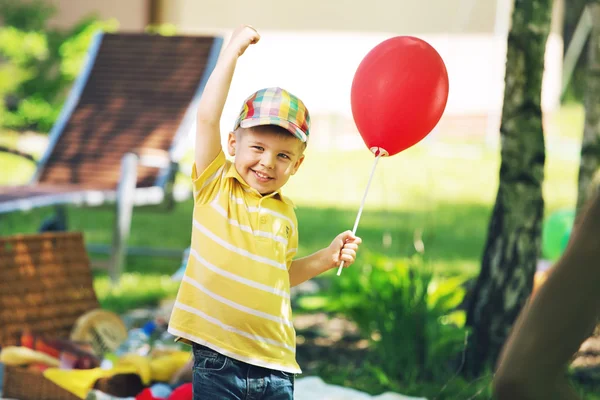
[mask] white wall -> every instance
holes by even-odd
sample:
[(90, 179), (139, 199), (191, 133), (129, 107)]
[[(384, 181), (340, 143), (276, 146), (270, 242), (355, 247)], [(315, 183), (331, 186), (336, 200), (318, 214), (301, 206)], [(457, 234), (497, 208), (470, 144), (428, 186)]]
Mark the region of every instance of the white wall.
[[(231, 129), (228, 121), (234, 121), (244, 98), (257, 89), (270, 86), (281, 86), (303, 99), (314, 117), (330, 115), (351, 119), (350, 100), (350, 89), (354, 73), (364, 55), (377, 44), (391, 36), (384, 34), (315, 33), (303, 34), (288, 32), (266, 31), (258, 44), (250, 48), (239, 61), (223, 117), (223, 130)], [(506, 39), (485, 35), (475, 35), (450, 37), (443, 35), (420, 35), (435, 47), (445, 61), (449, 75), (450, 91), (444, 119), (460, 115), (490, 115), (491, 129), (497, 129), (501, 112), (503, 98)], [(551, 111), (557, 107), (560, 87), (560, 60), (562, 53), (562, 40), (554, 34), (548, 42), (546, 57), (547, 62), (543, 94), (543, 106), (546, 111)], [(287, 49), (303, 49), (299, 51), (292, 51)]]
[[(258, 45), (252, 46), (239, 62), (223, 117), (223, 130), (230, 129), (244, 98), (257, 89), (269, 86), (281, 86), (300, 96), (311, 110), (315, 124), (327, 132), (330, 137), (353, 127), (350, 109), (350, 87), (355, 70), (366, 53), (381, 41), (396, 35), (414, 35), (426, 40), (436, 48), (446, 63), (450, 80), (450, 94), (444, 118), (460, 116), (478, 116), (487, 121), (484, 129), (493, 134), (497, 132), (503, 99), (506, 40), (513, 0), (375, 0), (356, 2), (348, 0), (305, 0), (301, 3), (276, 0), (161, 0), (161, 22), (175, 24), (182, 33), (222, 33), (227, 39), (233, 28), (244, 23), (253, 24), (263, 37)], [(122, 30), (142, 30), (147, 21), (149, 1), (144, 0), (50, 0), (61, 9), (54, 21), (57, 25), (68, 26), (94, 10), (103, 18), (118, 18)], [(543, 108), (549, 113), (558, 106), (563, 46), (560, 34), (564, 0), (556, 0), (551, 37), (548, 41), (543, 89)]]
[(242, 0), (162, 0), (163, 22), (174, 22), (183, 30), (208, 29), (228, 29), (243, 23), (250, 23), (263, 30), (324, 31), (394, 32), (398, 34), (475, 33), (489, 33), (493, 32), (496, 2), (504, 0), (374, 0), (366, 1), (344, 0), (309, 0), (297, 1), (263, 0), (246, 1)]
[[(240, 59), (224, 115), (223, 129), (230, 129), (229, 121), (233, 121), (244, 98), (253, 91), (266, 86), (281, 86), (303, 98), (317, 121), (326, 119), (329, 130), (343, 129), (351, 118), (349, 93), (354, 72), (365, 54), (376, 45), (389, 37), (406, 34), (418, 36), (433, 45), (445, 60), (450, 80), (450, 94), (444, 118), (463, 115), (487, 116), (487, 130), (497, 132), (502, 107), (506, 50), (506, 37), (510, 23), (512, 0), (430, 0), (426, 2), (391, 0), (373, 0), (366, 2), (352, 2), (345, 0), (307, 0), (301, 3), (266, 0), (247, 2), (239, 0), (163, 0), (163, 21), (177, 24), (181, 31), (193, 33), (223, 33), (227, 36), (238, 24), (249, 23), (258, 28), (262, 36), (261, 42), (252, 48)], [(543, 89), (543, 108), (550, 113), (558, 106), (561, 77), (562, 43), (560, 32), (562, 16), (562, 0), (556, 0), (554, 9), (553, 32), (548, 41)]]

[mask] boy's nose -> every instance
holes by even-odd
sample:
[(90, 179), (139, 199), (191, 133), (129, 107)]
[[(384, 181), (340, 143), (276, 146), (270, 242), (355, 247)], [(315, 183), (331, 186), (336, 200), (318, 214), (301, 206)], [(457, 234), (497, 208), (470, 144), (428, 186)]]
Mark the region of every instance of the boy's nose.
[(263, 155), (261, 158), (261, 164), (265, 167), (270, 169), (274, 167), (274, 157), (271, 157), (273, 156), (267, 154), (263, 154)]

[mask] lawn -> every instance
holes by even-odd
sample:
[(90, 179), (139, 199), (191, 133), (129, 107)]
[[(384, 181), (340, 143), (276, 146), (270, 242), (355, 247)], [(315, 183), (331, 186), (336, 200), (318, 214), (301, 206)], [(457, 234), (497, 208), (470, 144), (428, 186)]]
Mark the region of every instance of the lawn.
[[(415, 252), (413, 241), (416, 232), (422, 231), (426, 258), (440, 275), (461, 273), (476, 275), (487, 231), (487, 225), (497, 188), (499, 151), (480, 145), (451, 144), (437, 139), (417, 146), (393, 157), (382, 159), (378, 165), (358, 231), (364, 242), (361, 251), (382, 253), (391, 256), (405, 256)], [(309, 148), (306, 161), (296, 176), (291, 179), (284, 192), (296, 202), (300, 229), (300, 255), (306, 255), (328, 244), (338, 232), (352, 228), (374, 158), (367, 150), (327, 153)], [(137, 209), (134, 213), (130, 242), (131, 246), (148, 246), (183, 250), (189, 242), (192, 204), (188, 201), (176, 205), (173, 210)], [(111, 305), (120, 309), (146, 302), (173, 293), (177, 285), (165, 283), (160, 277), (174, 272), (180, 264), (180, 259), (134, 256), (127, 259), (126, 273), (134, 274), (127, 277), (131, 288), (153, 286), (152, 294), (142, 292), (136, 301), (135, 291), (125, 290), (129, 297), (124, 304), (113, 303), (115, 292), (109, 290), (105, 275), (98, 272), (97, 285), (101, 299), (111, 298)], [(577, 162), (551, 152), (547, 156), (544, 190), (547, 212), (572, 205), (575, 199)], [(109, 244), (114, 214), (110, 208), (84, 209), (74, 207), (69, 210), (69, 229), (83, 231), (87, 243)], [(0, 216), (0, 235), (37, 231), (39, 224), (52, 210), (43, 209)], [(31, 163), (12, 156), (2, 156), (0, 180), (5, 183), (25, 180), (33, 171)], [(96, 261), (106, 256), (91, 254)], [(144, 279), (145, 285), (135, 284)]]

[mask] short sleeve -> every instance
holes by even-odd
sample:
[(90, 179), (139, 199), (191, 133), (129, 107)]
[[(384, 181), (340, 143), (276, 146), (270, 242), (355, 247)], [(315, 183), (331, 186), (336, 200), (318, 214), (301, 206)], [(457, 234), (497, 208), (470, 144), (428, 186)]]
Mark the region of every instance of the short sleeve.
[(194, 162), (191, 176), (195, 203), (208, 203), (211, 199), (215, 197), (219, 190), (221, 181), (222, 181), (223, 171), (226, 165), (226, 160), (224, 152), (221, 150), (217, 156), (206, 169), (197, 175), (196, 167)]

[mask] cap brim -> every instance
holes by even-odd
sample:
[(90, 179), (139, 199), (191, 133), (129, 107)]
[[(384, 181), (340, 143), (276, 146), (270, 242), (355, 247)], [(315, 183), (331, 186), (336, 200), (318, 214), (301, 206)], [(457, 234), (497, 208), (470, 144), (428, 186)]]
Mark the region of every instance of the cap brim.
[(307, 142), (308, 136), (297, 126), (289, 121), (280, 118), (275, 116), (268, 116), (270, 117), (252, 118), (245, 119), (240, 122), (240, 126), (243, 128), (248, 128), (252, 127), (270, 125), (274, 125), (279, 126), (285, 129), (297, 138), (303, 142)]

